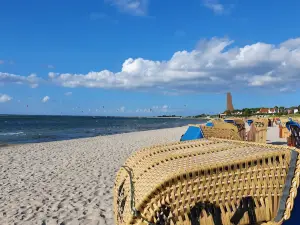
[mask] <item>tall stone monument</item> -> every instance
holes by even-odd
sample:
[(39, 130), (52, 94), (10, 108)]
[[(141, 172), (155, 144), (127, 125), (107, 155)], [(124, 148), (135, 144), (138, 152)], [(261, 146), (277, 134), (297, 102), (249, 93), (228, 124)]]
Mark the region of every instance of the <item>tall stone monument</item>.
[(226, 110), (231, 112), (232, 111), (234, 110), (232, 102), (232, 97), (230, 92), (228, 92), (227, 95), (227, 109)]

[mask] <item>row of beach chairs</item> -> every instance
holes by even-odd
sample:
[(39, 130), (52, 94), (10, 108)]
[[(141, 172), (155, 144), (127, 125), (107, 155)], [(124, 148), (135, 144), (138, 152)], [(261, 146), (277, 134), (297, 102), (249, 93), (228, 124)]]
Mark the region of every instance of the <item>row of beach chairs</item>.
[(194, 139), (207, 138), (213, 137), (218, 138), (232, 140), (247, 141), (251, 142), (266, 143), (267, 131), (268, 123), (268, 119), (260, 118), (255, 118), (247, 120), (248, 126), (249, 124), (249, 128), (247, 131), (246, 129), (244, 120), (239, 118), (231, 118), (224, 120), (218, 119), (210, 121), (204, 125), (190, 125), (186, 133), (182, 136), (181, 141), (194, 140)]
[[(266, 136), (269, 120), (264, 118), (252, 118), (245, 121), (237, 117), (224, 120), (212, 120), (203, 125), (190, 125), (185, 133), (178, 142), (148, 147), (136, 152), (128, 158), (116, 176), (114, 192), (114, 216), (116, 225), (295, 225), (299, 225), (300, 198), (297, 194), (300, 182), (300, 150), (286, 146), (278, 146), (266, 144)], [(295, 121), (288, 121), (282, 124), (295, 139), (295, 144), (300, 146), (299, 139), (300, 125)], [(246, 121), (249, 126), (244, 126)]]

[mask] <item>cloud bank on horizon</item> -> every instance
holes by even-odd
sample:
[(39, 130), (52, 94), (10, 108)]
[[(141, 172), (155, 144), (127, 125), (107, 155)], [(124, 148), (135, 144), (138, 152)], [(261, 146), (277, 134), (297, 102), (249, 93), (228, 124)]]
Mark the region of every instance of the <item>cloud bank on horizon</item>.
[(259, 42), (254, 44), (238, 47), (233, 46), (234, 41), (226, 38), (217, 38), (215, 37), (209, 40), (201, 40), (193, 51), (176, 51), (168, 61), (154, 61), (149, 59), (137, 58), (129, 58), (125, 60), (120, 71), (115, 73), (108, 70), (104, 70), (97, 72), (92, 71), (85, 74), (61, 73), (50, 72), (46, 79), (33, 74), (26, 76), (12, 74), (0, 72), (0, 83), (4, 84), (8, 83), (25, 84), (35, 88), (42, 83), (47, 83), (60, 86), (72, 88), (82, 87), (89, 88), (118, 89), (130, 89), (156, 91), (163, 93), (176, 94), (191, 92), (217, 92), (231, 90), (241, 90), (247, 88), (258, 88), (266, 90), (270, 90), (274, 89), (284, 91), (296, 89), (296, 85), (300, 80), (300, 38), (290, 39), (278, 45)]

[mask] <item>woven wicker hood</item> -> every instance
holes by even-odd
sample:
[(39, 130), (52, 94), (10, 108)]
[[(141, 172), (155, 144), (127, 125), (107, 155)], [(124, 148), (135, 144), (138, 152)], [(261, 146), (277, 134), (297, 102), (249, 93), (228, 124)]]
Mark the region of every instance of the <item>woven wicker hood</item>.
[(288, 218), (293, 205), (294, 197), (291, 193), (296, 192), (299, 182), (300, 161), (297, 151), (287, 147), (245, 142), (216, 139), (203, 139), (195, 141), (181, 142), (147, 148), (140, 150), (130, 157), (119, 171), (116, 178), (114, 193), (114, 206), (115, 220), (117, 225), (130, 224), (183, 224), (228, 225), (237, 224), (244, 225), (253, 223), (260, 224), (267, 222), (271, 224), (280, 224)]

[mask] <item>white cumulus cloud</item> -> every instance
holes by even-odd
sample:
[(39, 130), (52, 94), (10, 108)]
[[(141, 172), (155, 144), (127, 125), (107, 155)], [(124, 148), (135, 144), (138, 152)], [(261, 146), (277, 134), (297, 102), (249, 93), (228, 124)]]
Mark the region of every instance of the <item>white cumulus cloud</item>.
[(254, 44), (241, 47), (232, 47), (234, 41), (224, 38), (213, 38), (209, 40), (201, 40), (196, 48), (191, 51), (176, 51), (168, 61), (154, 61), (141, 58), (129, 58), (123, 63), (121, 71), (116, 73), (106, 70), (84, 74), (75, 74), (69, 73), (57, 74), (51, 78), (52, 82), (65, 87), (74, 87), (134, 89), (154, 89), (163, 93), (175, 95), (179, 93), (206, 92), (217, 92), (237, 89), (252, 88), (277, 89), (283, 85), (294, 85), (300, 81), (300, 39), (292, 39), (277, 46), (270, 44), (259, 42)]
[(65, 96), (71, 96), (72, 94), (72, 92), (67, 92), (66, 91)]
[(56, 77), (57, 73), (51, 72), (49, 72), (48, 75), (50, 79), (52, 79)]
[(7, 73), (0, 72), (0, 83), (7, 84), (7, 83), (22, 84), (26, 84), (33, 88), (35, 88), (37, 87), (39, 82), (40, 82), (40, 78), (38, 78), (36, 74), (31, 74), (28, 76), (24, 76)]
[(4, 103), (9, 101), (13, 99), (12, 97), (6, 94), (0, 94), (0, 103)]
[(47, 103), (45, 102), (49, 101), (50, 97), (49, 96), (45, 96), (42, 100), (43, 103)]
[(206, 92), (222, 93), (226, 91), (251, 90), (264, 90), (268, 91), (273, 90), (277, 91), (283, 88), (287, 88), (287, 91), (299, 89), (297, 85), (300, 81), (300, 38), (290, 39), (278, 45), (271, 44), (260, 42), (244, 46), (233, 46), (234, 41), (226, 38), (217, 38), (215, 37), (208, 40), (201, 40), (193, 50), (189, 51), (184, 50), (175, 52), (170, 59), (162, 61), (157, 61), (141, 58), (129, 58), (125, 60), (119, 72), (113, 72), (108, 70), (96, 71), (92, 71), (85, 74), (67, 73), (58, 73), (50, 72), (47, 79), (42, 79), (33, 74), (28, 77), (5, 73), (0, 73), (0, 84), (13, 83), (29, 84), (32, 88), (41, 82), (46, 82), (61, 86), (73, 88), (79, 87), (111, 89), (133, 89), (145, 91), (154, 91), (162, 93), (166, 95), (175, 95), (187, 93)]
[(125, 13), (128, 13), (134, 15), (143, 16), (147, 14), (147, 12), (149, 0), (106, 0), (106, 2), (110, 3), (115, 6), (121, 11)]
[(204, 6), (210, 9), (216, 14), (223, 14), (225, 10), (224, 6), (220, 3), (219, 2), (218, 0), (203, 0), (203, 2)]

